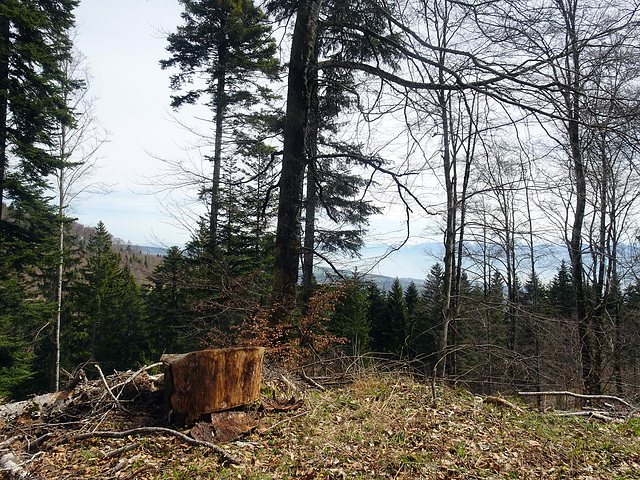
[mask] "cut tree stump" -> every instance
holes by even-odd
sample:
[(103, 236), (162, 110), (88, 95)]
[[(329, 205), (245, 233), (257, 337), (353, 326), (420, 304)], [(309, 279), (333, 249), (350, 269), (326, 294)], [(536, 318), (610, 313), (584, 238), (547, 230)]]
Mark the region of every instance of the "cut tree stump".
[(242, 347), (234, 348), (198, 351), (185, 354), (165, 354), (160, 359), (165, 365), (165, 403), (170, 413), (180, 421), (193, 422), (204, 414), (218, 412), (259, 401), (264, 352), (264, 347)]

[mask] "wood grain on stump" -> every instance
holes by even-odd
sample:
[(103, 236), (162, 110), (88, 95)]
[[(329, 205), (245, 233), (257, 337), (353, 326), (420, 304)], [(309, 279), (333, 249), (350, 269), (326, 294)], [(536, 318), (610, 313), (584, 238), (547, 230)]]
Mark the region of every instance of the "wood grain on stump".
[(237, 348), (197, 351), (185, 354), (164, 354), (161, 359), (165, 366), (165, 400), (168, 409), (188, 422), (198, 419), (203, 414), (217, 412), (253, 403), (259, 401), (264, 352), (263, 347), (243, 347)]

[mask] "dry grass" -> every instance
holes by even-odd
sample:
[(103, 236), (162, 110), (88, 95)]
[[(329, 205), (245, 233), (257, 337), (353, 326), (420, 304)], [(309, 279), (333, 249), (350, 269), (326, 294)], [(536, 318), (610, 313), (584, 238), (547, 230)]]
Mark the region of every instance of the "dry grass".
[[(98, 439), (71, 443), (44, 450), (33, 458), (27, 469), (44, 478), (229, 479), (396, 479), (546, 478), (609, 479), (640, 478), (640, 419), (633, 418), (619, 424), (581, 418), (568, 419), (527, 410), (523, 412), (483, 403), (466, 392), (440, 388), (438, 403), (433, 405), (429, 386), (404, 377), (387, 375), (366, 377), (343, 389), (307, 393), (303, 407), (289, 412), (259, 414), (260, 426), (242, 441), (221, 445), (231, 453), (243, 456), (247, 461), (240, 466), (222, 465), (217, 457), (204, 448), (184, 446), (174, 439), (161, 437), (115, 440)], [(110, 459), (102, 458), (105, 453), (136, 441), (141, 444), (131, 451)]]

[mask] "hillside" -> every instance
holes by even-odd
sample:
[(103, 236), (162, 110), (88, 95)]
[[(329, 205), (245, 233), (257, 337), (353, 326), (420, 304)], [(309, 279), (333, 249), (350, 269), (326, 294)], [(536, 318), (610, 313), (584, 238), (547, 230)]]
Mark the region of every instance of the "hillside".
[[(67, 413), (66, 421), (48, 425), (46, 412), (21, 419), (17, 423), (1, 425), (0, 448), (10, 446), (14, 452), (26, 452), (28, 441), (45, 434), (44, 440), (20, 457), (26, 469), (38, 478), (59, 479), (84, 478), (170, 479), (287, 479), (316, 480), (357, 478), (370, 479), (574, 478), (579, 479), (613, 478), (622, 479), (640, 478), (640, 419), (636, 416), (617, 421), (605, 421), (584, 417), (563, 417), (553, 411), (539, 412), (532, 407), (505, 407), (460, 390), (438, 387), (438, 399), (433, 401), (430, 385), (398, 375), (367, 373), (349, 385), (324, 391), (301, 389), (291, 380), (280, 381), (281, 391), (274, 391), (276, 382), (264, 383), (262, 405), (247, 410), (255, 422), (252, 432), (238, 440), (219, 444), (226, 453), (243, 461), (238, 465), (225, 464), (214, 451), (205, 446), (189, 446), (182, 439), (149, 431), (140, 436), (111, 439), (76, 434), (94, 429), (120, 431), (136, 427), (162, 424), (157, 414), (161, 395), (138, 392), (145, 400), (126, 402), (126, 411), (107, 410), (110, 401), (102, 395), (102, 408), (96, 403), (91, 411), (95, 425), (82, 416), (79, 408)], [(196, 435), (196, 428), (182, 433)]]

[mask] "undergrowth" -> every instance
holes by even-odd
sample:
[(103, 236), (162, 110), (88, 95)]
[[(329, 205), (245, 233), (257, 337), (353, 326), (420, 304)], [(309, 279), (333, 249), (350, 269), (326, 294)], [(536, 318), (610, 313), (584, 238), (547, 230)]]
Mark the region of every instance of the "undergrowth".
[[(406, 377), (390, 375), (369, 375), (344, 388), (306, 393), (303, 407), (293, 411), (262, 413), (256, 430), (239, 441), (221, 445), (230, 453), (244, 456), (245, 463), (234, 466), (221, 464), (219, 458), (202, 447), (187, 447), (174, 440), (152, 439), (151, 445), (143, 443), (138, 450), (127, 453), (128, 457), (138, 456), (118, 478), (165, 479), (319, 479), (455, 479), (562, 478), (593, 479), (597, 478), (628, 479), (640, 478), (640, 419), (633, 418), (621, 423), (605, 422), (583, 418), (567, 418), (524, 408), (520, 410), (485, 404), (468, 392), (439, 387), (437, 403), (432, 400), (431, 386)], [(66, 466), (49, 471), (47, 478), (74, 478), (97, 475), (106, 476), (110, 466), (97, 455), (87, 455), (87, 445), (69, 444), (64, 452), (64, 458), (56, 458)], [(113, 440), (96, 440), (92, 448), (107, 451), (120, 445)], [(44, 454), (39, 460), (43, 468), (47, 461)]]

